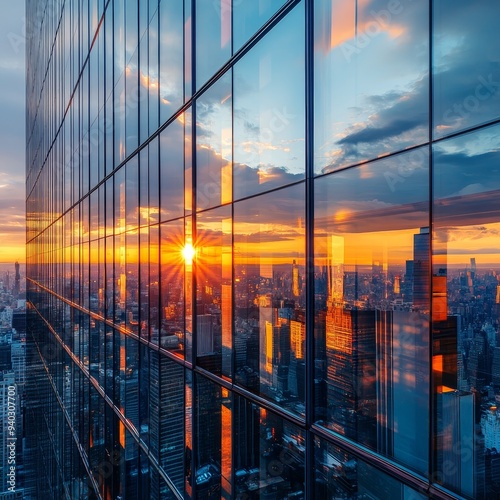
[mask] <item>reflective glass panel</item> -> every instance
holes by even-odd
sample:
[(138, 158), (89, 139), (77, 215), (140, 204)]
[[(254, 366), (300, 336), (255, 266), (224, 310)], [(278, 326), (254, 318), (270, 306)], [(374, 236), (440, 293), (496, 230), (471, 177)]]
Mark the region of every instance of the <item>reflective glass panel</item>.
[(232, 227), (231, 210), (229, 206), (197, 214), (196, 222), (197, 238), (194, 246), (196, 255), (197, 315), (196, 319), (197, 337), (197, 350), (198, 364), (204, 368), (220, 375), (231, 376), (232, 338)]
[(481, 0), (472, 4), (465, 0), (459, 0), (450, 4), (443, 2), (433, 2), (433, 75), (434, 137), (440, 137), (500, 118), (500, 64), (498, 56), (500, 45), (498, 34), (498, 20), (500, 16), (500, 3), (494, 0)]
[(273, 14), (278, 11), (280, 7), (286, 3), (286, 0), (264, 0), (242, 1), (237, 0), (233, 2), (233, 53), (235, 53), (257, 32), (260, 27), (264, 25)]
[(139, 160), (137, 155), (125, 165), (125, 183), (126, 187), (125, 189), (126, 229), (136, 228), (139, 223), (139, 165), (138, 166)]
[(216, 0), (212, 1), (200, 0), (195, 0), (196, 30), (195, 36), (196, 36), (195, 48), (196, 52), (196, 88), (199, 89), (231, 56), (231, 0)]
[(499, 126), (494, 126), (439, 143), (434, 149), (434, 204), (433, 265), (432, 269), (433, 303), (432, 353), (436, 412), (434, 416), (436, 425), (437, 466), (433, 480), (469, 498), (493, 498), (498, 490), (500, 467), (499, 414), (496, 409), (500, 398), (500, 350), (498, 336), (500, 320), (500, 206), (498, 201), (500, 192), (500, 153)]
[(365, 461), (358, 459), (341, 449), (323, 440), (315, 437), (315, 498), (332, 499), (342, 498), (346, 499), (361, 498), (367, 498), (377, 500), (423, 500), (429, 497), (407, 486), (377, 469)]
[(160, 109), (160, 124), (164, 122), (175, 110), (179, 108), (183, 100), (183, 34), (183, 5), (182, 1), (176, 0), (162, 0), (159, 5), (159, 87)]
[(139, 231), (139, 281), (138, 285), (139, 289), (139, 311), (138, 315), (139, 327), (139, 333), (142, 338), (149, 340), (150, 323), (149, 322), (149, 286), (150, 282), (149, 273), (149, 259), (150, 255), (149, 248), (149, 227), (142, 227)]
[(180, 219), (160, 225), (160, 293), (161, 315), (160, 346), (165, 349), (180, 353), (184, 350), (184, 333), (185, 329), (184, 320), (184, 262), (182, 252), (184, 245), (184, 220)]
[(426, 148), (319, 178), (315, 182), (315, 257), (314, 264), (315, 286), (315, 393), (318, 404), (316, 417), (329, 429), (389, 456), (414, 469), (426, 472), (428, 456), (428, 424), (429, 374), (428, 349), (430, 292), (429, 281), (428, 157)]
[(232, 119), (231, 72), (228, 72), (221, 78), (206, 92), (196, 101), (196, 175), (197, 179), (196, 202), (198, 210), (208, 208), (230, 202), (232, 198)]
[(270, 495), (277, 499), (293, 498), (305, 498), (305, 433), (296, 426), (286, 421), (275, 414), (260, 407), (239, 396), (235, 395), (233, 401), (234, 423), (234, 470), (236, 498), (265, 498)]
[(304, 121), (305, 112), (304, 39), (304, 6), (300, 4), (248, 53), (234, 67), (234, 198), (237, 199), (303, 179), (305, 172), (304, 143), (305, 126)]
[(151, 378), (157, 377), (159, 385), (159, 438), (160, 464), (177, 488), (181, 491), (183, 490), (184, 476), (184, 378), (184, 367), (160, 354), (156, 364), (152, 369)]
[(125, 275), (120, 279), (126, 283), (121, 285), (125, 287), (125, 315), (122, 319), (123, 326), (128, 330), (137, 334), (139, 322), (139, 234), (137, 230), (126, 232), (125, 237)]
[(148, 158), (149, 169), (148, 174), (148, 180), (149, 185), (148, 194), (149, 194), (148, 207), (149, 223), (152, 224), (159, 221), (159, 212), (160, 210), (159, 205), (160, 193), (159, 172), (160, 168), (159, 161), (159, 140), (157, 136), (149, 145), (148, 150), (149, 155)]
[[(148, 102), (149, 112), (149, 122), (148, 127), (150, 135), (155, 132), (159, 125), (159, 89), (160, 85), (159, 78), (159, 44), (158, 29), (159, 25), (158, 16), (158, 3), (154, 1), (154, 5), (150, 5), (149, 16), (153, 16), (150, 23), (146, 36), (149, 36), (148, 45), (148, 79), (147, 83), (149, 90)], [(176, 54), (183, 53), (179, 49)]]
[(359, 0), (347, 2), (343, 0), (320, 0), (315, 2), (314, 93), (314, 119), (315, 125), (314, 148), (314, 172), (320, 174), (428, 141), (429, 78), (428, 2), (370, 2)]
[(126, 1), (125, 4), (125, 74), (125, 110), (123, 110), (125, 117), (125, 132), (126, 138), (125, 142), (126, 154), (128, 156), (136, 149), (139, 143), (139, 107), (142, 97), (140, 93), (140, 78), (138, 36), (138, 10), (139, 2), (133, 1)]
[(170, 124), (160, 135), (160, 210), (160, 221), (172, 219), (184, 215), (184, 201), (183, 197), (184, 185), (184, 115), (180, 115), (177, 119)]
[(149, 287), (149, 320), (150, 326), (149, 337), (150, 341), (157, 345), (159, 343), (160, 311), (160, 306), (159, 302), (160, 296), (160, 266), (159, 225), (149, 227)]
[(232, 462), (231, 458), (232, 440), (232, 393), (202, 376), (196, 375), (196, 401), (198, 438), (195, 447), (197, 469), (195, 473), (196, 489), (198, 498), (217, 498), (230, 499), (232, 489), (231, 484)]
[(237, 382), (250, 390), (270, 399), (296, 414), (303, 414), (305, 365), (305, 279), (304, 262), (305, 242), (304, 213), (304, 183), (240, 202), (234, 205), (235, 325), (235, 374)]

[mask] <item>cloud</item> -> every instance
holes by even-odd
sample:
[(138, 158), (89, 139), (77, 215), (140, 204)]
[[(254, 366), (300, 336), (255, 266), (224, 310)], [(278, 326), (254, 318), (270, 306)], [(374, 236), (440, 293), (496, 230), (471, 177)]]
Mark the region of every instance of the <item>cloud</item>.
[(487, 247), (483, 248), (477, 248), (475, 247), (470, 249), (458, 249), (448, 250), (443, 254), (454, 255), (498, 255), (498, 247), (488, 248)]
[(287, 228), (286, 233), (292, 228), (294, 231), (301, 227), (305, 216), (305, 183), (301, 183), (291, 186), (235, 203), (234, 207), (235, 221), (244, 224), (262, 224), (262, 231), (266, 231), (265, 225), (270, 224), (279, 225)]
[(306, 173), (294, 173), (289, 171), (285, 166), (267, 165), (262, 164), (257, 168), (252, 168), (247, 165), (236, 162), (233, 166), (234, 188), (234, 198), (236, 199), (248, 196), (296, 182), (304, 179)]
[[(436, 199), (463, 197), (500, 190), (500, 141), (495, 140), (497, 148), (483, 153), (466, 152), (465, 146), (459, 139), (444, 142), (434, 150), (434, 170), (436, 179), (434, 189)], [(486, 129), (483, 133), (488, 133), (484, 138), (483, 149), (496, 145), (488, 144), (490, 139), (489, 134), (498, 134), (498, 125), (492, 129)], [(475, 138), (481, 144), (481, 134), (477, 133)], [(461, 150), (455, 151), (456, 146), (461, 146)]]
[(15, 197), (2, 197), (0, 200), (0, 209), (2, 216), (0, 219), (7, 217), (11, 217), (13, 215), (19, 216), (24, 214), (25, 208), (25, 204), (24, 199)]
[[(435, 121), (440, 136), (454, 131), (479, 124), (497, 117), (500, 110), (500, 57), (498, 51), (498, 18), (500, 14), (500, 2), (490, 2), (487, 9), (478, 7), (472, 2), (460, 1), (454, 3), (453, 9), (437, 8), (434, 14), (435, 37), (436, 41), (434, 59)], [(484, 81), (495, 82), (484, 85)]]
[(303, 236), (300, 233), (292, 231), (284, 231), (281, 230), (277, 231), (263, 231), (256, 233), (252, 233), (245, 236), (245, 243), (259, 243), (291, 241), (295, 241), (297, 238)]
[(372, 143), (390, 138), (394, 136), (411, 130), (420, 125), (421, 125), (421, 121), (416, 118), (418, 117), (413, 117), (408, 119), (395, 119), (385, 125), (379, 126), (368, 125), (358, 131), (349, 134), (337, 143), (341, 145), (345, 144)]
[(400, 150), (426, 140), (428, 135), (428, 105), (429, 87), (428, 74), (409, 85), (408, 89), (403, 91), (389, 90), (383, 94), (368, 96), (362, 102), (363, 108), (374, 111), (363, 121), (346, 127), (342, 133), (342, 137), (332, 146), (337, 148), (332, 155), (332, 162), (323, 168), (324, 173), (348, 164), (359, 162), (364, 159), (376, 157), (383, 153)]

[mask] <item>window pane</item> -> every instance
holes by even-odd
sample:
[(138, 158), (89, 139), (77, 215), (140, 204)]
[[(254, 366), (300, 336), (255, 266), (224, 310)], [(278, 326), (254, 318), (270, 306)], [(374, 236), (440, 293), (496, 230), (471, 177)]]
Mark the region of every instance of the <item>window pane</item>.
[(185, 329), (184, 320), (184, 263), (182, 257), (182, 251), (184, 244), (184, 220), (180, 219), (160, 225), (160, 250), (161, 274), (160, 279), (161, 307), (161, 320), (160, 347), (175, 352), (182, 353), (184, 344), (184, 333)]
[(183, 114), (178, 119), (172, 122), (160, 135), (160, 221), (172, 219), (184, 215), (184, 137)]
[(197, 100), (196, 107), (196, 146), (197, 196), (196, 201), (198, 210), (212, 207), (232, 201), (232, 177), (231, 173), (232, 165), (231, 159), (232, 155), (232, 123), (231, 73), (228, 72)]
[[(274, 498), (282, 499), (287, 498), (305, 498), (305, 473), (304, 469), (305, 453), (305, 433), (301, 429), (240, 396), (235, 395), (233, 404), (234, 412), (234, 466), (235, 486), (237, 498), (266, 498), (267, 494), (272, 493)], [(316, 498), (328, 498), (320, 496)]]
[(445, 2), (433, 2), (433, 77), (434, 137), (440, 137), (499, 118), (500, 114), (500, 65), (498, 59), (498, 53), (500, 46), (498, 35), (498, 21), (500, 17), (500, 3), (494, 0), (481, 0), (472, 4), (465, 0), (457, 0), (451, 5)]
[(315, 162), (314, 169), (317, 174), (328, 172), (338, 168), (426, 142), (428, 138), (428, 110), (429, 106), (428, 73), (428, 2), (387, 2), (380, 11), (373, 10), (373, 2), (333, 0), (320, 0), (315, 3), (315, 84), (314, 88), (315, 142), (314, 146)]
[(160, 66), (159, 70), (160, 86), (159, 92), (160, 102), (160, 124), (165, 122), (182, 103), (183, 99), (183, 33), (183, 3), (178, 0), (161, 0), (159, 7), (159, 31), (160, 35), (159, 40), (159, 62)]
[(428, 497), (378, 470), (367, 462), (357, 459), (343, 450), (323, 440), (315, 438), (315, 492), (316, 498), (332, 499), (341, 498), (367, 498), (381, 500), (389, 499), (394, 500), (423, 500)]
[(139, 333), (142, 338), (150, 340), (149, 303), (150, 296), (149, 295), (150, 286), (149, 269), (149, 259), (150, 255), (149, 248), (149, 227), (142, 227), (139, 231), (139, 312), (138, 316), (139, 324)]
[[(422, 472), (427, 470), (428, 448), (428, 343), (429, 285), (428, 154), (425, 148), (320, 178), (315, 181), (315, 324), (316, 372), (317, 418), (330, 429)], [(397, 173), (402, 181), (395, 185), (390, 182)]]
[(140, 100), (139, 87), (139, 72), (138, 23), (138, 2), (134, 1), (127, 1), (125, 4), (125, 59), (126, 63), (125, 68), (125, 103), (126, 107), (125, 116), (125, 133), (126, 137), (125, 146), (127, 156), (131, 154), (137, 147), (139, 142), (139, 105), (138, 100)]
[(123, 325), (127, 330), (138, 334), (138, 322), (139, 316), (138, 303), (139, 299), (138, 294), (139, 293), (138, 286), (139, 280), (138, 274), (139, 252), (139, 235), (137, 230), (130, 231), (125, 234), (125, 274), (120, 279), (125, 282), (124, 284), (126, 292), (125, 305), (125, 315), (122, 319)]
[(305, 365), (305, 314), (304, 259), (305, 245), (304, 212), (304, 183), (258, 197), (234, 204), (235, 309), (235, 370), (237, 382), (254, 392), (270, 399), (296, 414), (303, 414)]
[(434, 150), (434, 180), (433, 291), (433, 371), (435, 379), (437, 467), (435, 480), (467, 497), (474, 498), (493, 498), (498, 489), (500, 442), (498, 438), (497, 396), (500, 383), (500, 349), (498, 345), (498, 326), (500, 319), (500, 266), (498, 257), (500, 245), (500, 207), (498, 202), (500, 190), (499, 162), (500, 158), (499, 126), (495, 126), (439, 143)]
[(234, 66), (234, 197), (237, 199), (303, 179), (305, 174), (304, 137), (305, 96), (304, 83), (304, 9), (301, 3), (242, 59)]
[(138, 188), (139, 170), (138, 166), (139, 160), (138, 156), (134, 156), (124, 167), (125, 171), (125, 180), (126, 187), (125, 191), (126, 227), (127, 230), (137, 227), (139, 222), (139, 195)]
[(231, 499), (231, 479), (232, 465), (231, 461), (232, 437), (232, 393), (202, 376), (196, 375), (196, 407), (198, 419), (197, 424), (197, 441), (195, 445), (195, 452), (197, 456), (197, 468), (195, 478), (198, 498), (216, 498)]
[(197, 279), (197, 348), (198, 364), (208, 370), (220, 375), (231, 377), (232, 338), (232, 227), (231, 210), (229, 206), (198, 214), (197, 219), (196, 261)]
[(231, 2), (228, 0), (218, 0), (212, 1), (200, 0), (196, 0), (196, 64), (196, 88), (198, 89), (231, 57)]
[(253, 1), (237, 1), (233, 2), (233, 53), (237, 52), (268, 20), (273, 15), (278, 11), (280, 7), (286, 3), (286, 0), (255, 0)]
[(159, 399), (153, 403), (159, 405), (158, 421), (153, 422), (158, 431), (160, 454), (160, 464), (177, 488), (182, 492), (184, 481), (184, 377), (184, 368), (180, 365), (160, 354), (158, 358), (152, 354), (151, 380), (156, 380), (159, 387), (158, 395)]

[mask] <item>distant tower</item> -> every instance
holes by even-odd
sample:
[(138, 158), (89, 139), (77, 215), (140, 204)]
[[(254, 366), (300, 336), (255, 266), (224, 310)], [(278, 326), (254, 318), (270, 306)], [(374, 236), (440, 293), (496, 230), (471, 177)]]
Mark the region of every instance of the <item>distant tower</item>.
[(296, 297), (300, 296), (299, 275), (299, 270), (295, 260), (293, 260), (292, 271), (292, 292), (295, 297)]
[(344, 298), (344, 237), (341, 236), (331, 235), (331, 244), (328, 257), (329, 261), (328, 284), (328, 300), (330, 305), (339, 304), (343, 304)]
[(399, 295), (401, 291), (400, 280), (401, 279), (400, 276), (395, 276), (394, 281), (393, 291), (395, 295)]
[(15, 276), (14, 295), (16, 299), (19, 296), (20, 292), (20, 266), (18, 262), (16, 260), (15, 265)]
[(471, 259), (470, 257), (471, 275), (472, 279), (474, 279), (476, 274), (477, 267), (476, 266), (476, 260), (473, 256)]
[(429, 293), (430, 289), (429, 282), (429, 244), (430, 242), (429, 227), (420, 228), (420, 233), (414, 235), (413, 283), (413, 305), (418, 309), (424, 311), (429, 310)]

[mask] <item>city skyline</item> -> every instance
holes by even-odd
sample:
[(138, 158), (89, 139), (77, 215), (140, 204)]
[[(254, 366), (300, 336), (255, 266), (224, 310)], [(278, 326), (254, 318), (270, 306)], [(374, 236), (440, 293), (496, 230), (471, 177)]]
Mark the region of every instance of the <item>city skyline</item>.
[(30, 0), (5, 7), (0, 25), (2, 60), (0, 64), (0, 310), (0, 445), (0, 487), (8, 488), (9, 416), (17, 418), (16, 474), (27, 498), (156, 499), (296, 499), (500, 499), (500, 75), (497, 0), (415, 2), (411, 0)]

